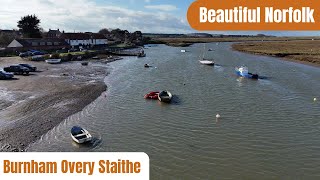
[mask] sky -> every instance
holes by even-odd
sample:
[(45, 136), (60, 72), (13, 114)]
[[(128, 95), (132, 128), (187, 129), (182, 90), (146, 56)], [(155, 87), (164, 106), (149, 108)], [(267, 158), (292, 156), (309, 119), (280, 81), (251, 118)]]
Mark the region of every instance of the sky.
[[(17, 22), (22, 17), (29, 14), (36, 14), (41, 21), (40, 25), (44, 30), (55, 29), (63, 30), (67, 32), (98, 32), (101, 28), (116, 29), (114, 28), (126, 29), (131, 32), (139, 30), (145, 33), (192, 33), (199, 32), (190, 28), (186, 16), (188, 8), (194, 0), (0, 0), (0, 29), (17, 29)], [(320, 35), (320, 31), (301, 32), (291, 31), (271, 31), (267, 32), (247, 31), (206, 31), (206, 33), (217, 34), (247, 34), (254, 35), (260, 33), (279, 36), (309, 36)]]

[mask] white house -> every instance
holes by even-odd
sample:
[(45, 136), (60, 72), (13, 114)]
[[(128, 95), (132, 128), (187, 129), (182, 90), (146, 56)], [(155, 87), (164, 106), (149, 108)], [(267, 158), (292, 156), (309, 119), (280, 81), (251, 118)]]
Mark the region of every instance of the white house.
[(91, 46), (106, 45), (107, 43), (107, 39), (104, 35), (96, 33), (63, 33), (60, 37), (60, 38), (65, 40), (70, 46)]

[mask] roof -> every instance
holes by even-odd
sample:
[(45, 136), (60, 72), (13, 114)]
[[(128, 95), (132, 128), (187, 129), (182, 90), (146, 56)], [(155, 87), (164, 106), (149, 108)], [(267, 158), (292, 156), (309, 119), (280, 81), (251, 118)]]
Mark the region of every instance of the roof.
[(85, 33), (64, 33), (59, 37), (62, 39), (72, 39), (83, 40), (90, 39), (90, 35)]
[(106, 39), (106, 38), (103, 34), (97, 33), (92, 33), (92, 38), (95, 39)]
[(95, 33), (64, 33), (59, 37), (62, 39), (70, 39), (74, 40), (73, 39), (79, 40), (96, 39), (106, 39), (106, 38), (103, 34)]
[(63, 45), (68, 45), (63, 39), (55, 38), (46, 38), (48, 39), (44, 38), (23, 38), (21, 39), (14, 39), (17, 41), (22, 45), (25, 47), (28, 46), (32, 46), (32, 42), (39, 42), (37, 43), (44, 42), (52, 42), (52, 43), (56, 42), (60, 42), (62, 46)]
[(53, 34), (59, 34), (62, 33), (58, 30), (60, 29), (56, 30), (51, 30), (51, 28), (48, 32), (48, 33)]

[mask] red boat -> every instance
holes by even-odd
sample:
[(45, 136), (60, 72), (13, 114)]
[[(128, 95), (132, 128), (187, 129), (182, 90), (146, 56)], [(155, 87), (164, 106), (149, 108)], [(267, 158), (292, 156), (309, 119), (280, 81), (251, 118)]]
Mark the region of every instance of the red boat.
[(151, 92), (147, 94), (143, 97), (146, 99), (153, 99), (157, 100), (158, 98), (158, 96), (159, 92)]

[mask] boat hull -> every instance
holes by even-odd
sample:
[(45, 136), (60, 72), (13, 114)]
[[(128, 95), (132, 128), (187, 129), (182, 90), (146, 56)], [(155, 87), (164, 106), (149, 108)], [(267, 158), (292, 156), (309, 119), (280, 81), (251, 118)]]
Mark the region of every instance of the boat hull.
[(158, 96), (158, 100), (161, 102), (170, 103), (172, 99), (172, 94), (168, 91), (163, 91), (159, 93)]
[(206, 60), (199, 60), (200, 63), (204, 65), (213, 66), (216, 64), (212, 61)]
[(91, 135), (87, 130), (80, 127), (74, 126), (71, 130), (71, 136), (74, 142), (75, 140), (75, 142), (80, 144), (88, 142), (92, 140), (92, 136)]

